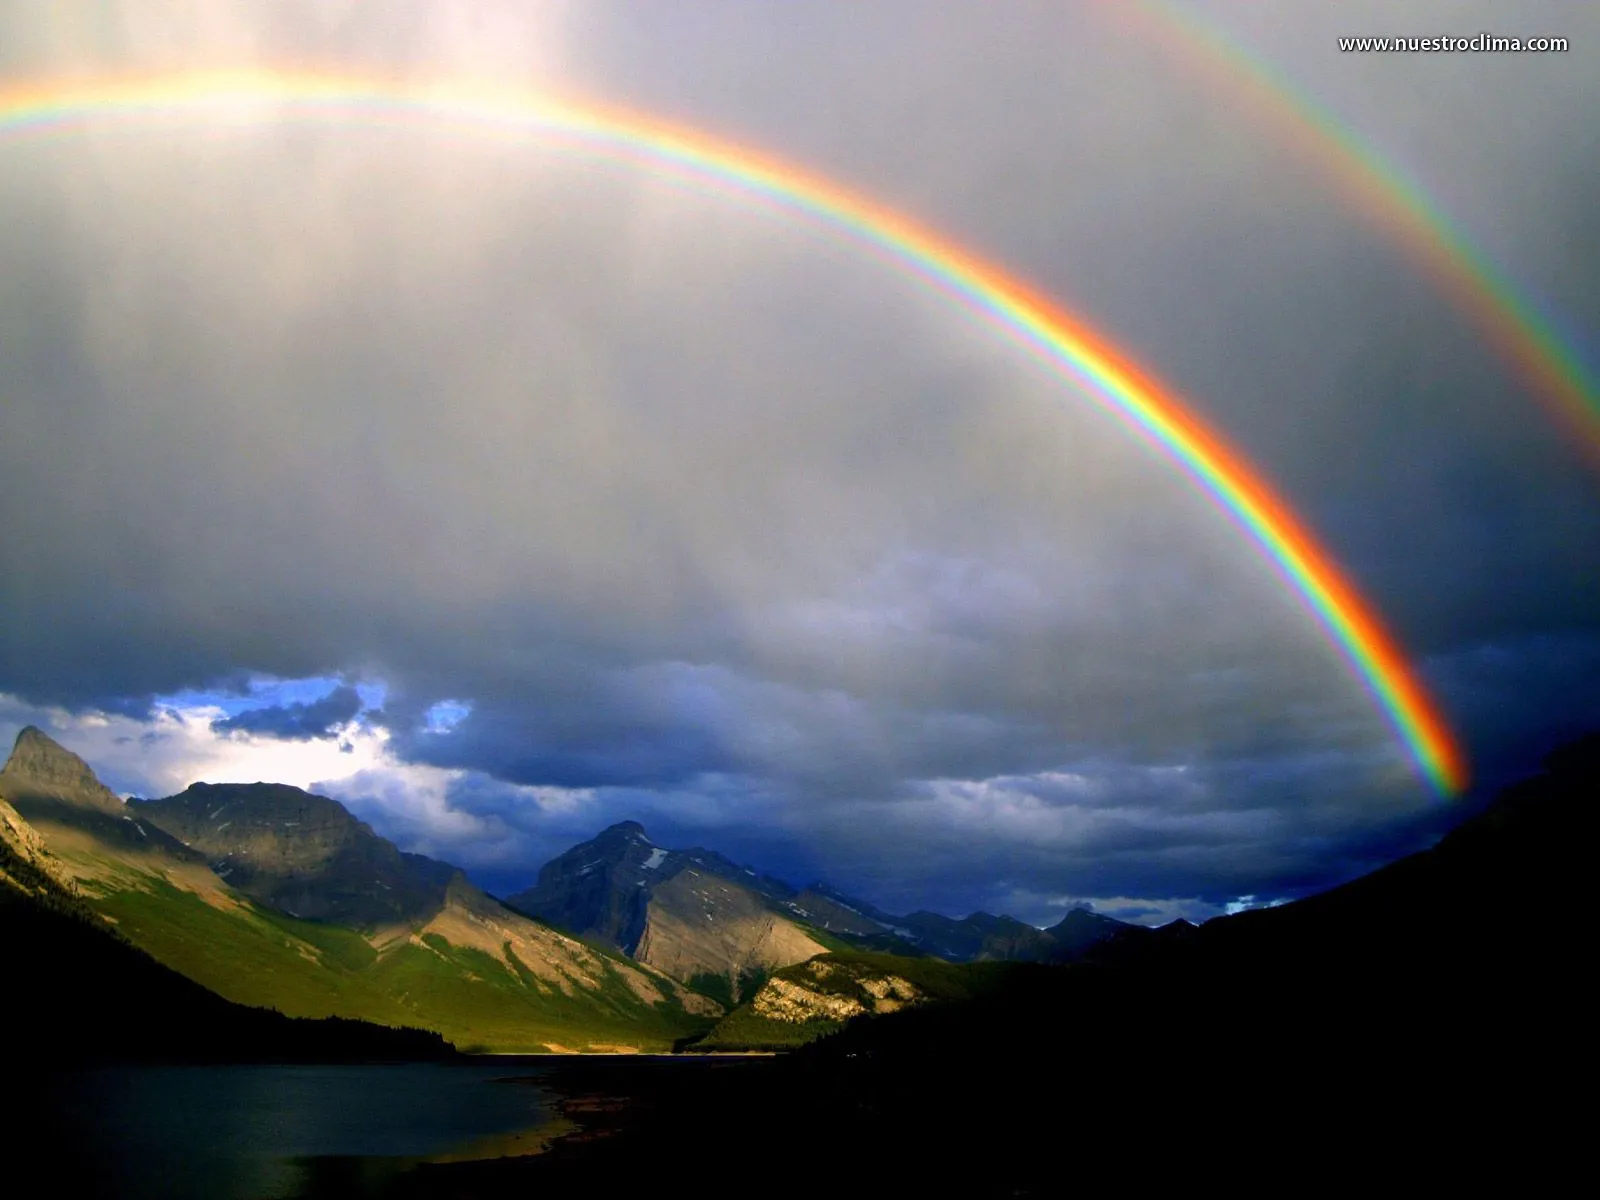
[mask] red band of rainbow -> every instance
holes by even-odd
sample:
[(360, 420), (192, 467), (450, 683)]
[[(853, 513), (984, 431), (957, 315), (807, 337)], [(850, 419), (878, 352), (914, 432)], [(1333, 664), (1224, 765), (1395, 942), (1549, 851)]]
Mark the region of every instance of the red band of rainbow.
[(1379, 704), (1423, 774), (1442, 795), (1455, 794), (1467, 784), (1467, 766), (1460, 747), (1402, 651), (1335, 562), (1267, 483), (1174, 393), (1082, 321), (997, 267), (898, 212), (785, 162), (706, 135), (630, 113), (509, 90), (487, 90), (457, 83), (431, 85), (305, 74), (248, 71), (22, 87), (0, 91), (0, 136), (51, 129), (104, 117), (193, 120), (316, 112), (350, 117), (426, 119), (577, 143), (590, 151), (637, 159), (772, 200), (882, 254), (1006, 331), (1138, 435), (1178, 463), (1253, 539), (1312, 612)]

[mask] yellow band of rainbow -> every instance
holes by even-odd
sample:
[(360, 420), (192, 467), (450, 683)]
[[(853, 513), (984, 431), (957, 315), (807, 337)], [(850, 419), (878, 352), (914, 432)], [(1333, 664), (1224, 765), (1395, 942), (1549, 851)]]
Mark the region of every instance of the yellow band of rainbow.
[(1090, 398), (1180, 465), (1253, 539), (1309, 608), (1374, 697), (1425, 777), (1443, 795), (1458, 793), (1469, 777), (1463, 753), (1405, 655), (1332, 558), (1260, 476), (1169, 389), (1082, 321), (1013, 276), (899, 212), (783, 161), (691, 130), (623, 111), (512, 90), (272, 71), (246, 71), (121, 79), (97, 83), (48, 83), (0, 90), (0, 138), (104, 118), (194, 121), (269, 113), (432, 120), (574, 142), (595, 153), (621, 155), (766, 198), (868, 248), (873, 248), (1014, 337)]

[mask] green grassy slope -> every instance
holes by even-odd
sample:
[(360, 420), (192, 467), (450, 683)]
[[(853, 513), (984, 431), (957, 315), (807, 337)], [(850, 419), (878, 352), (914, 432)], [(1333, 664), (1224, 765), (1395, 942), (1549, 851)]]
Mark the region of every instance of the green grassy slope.
[(407, 1011), (416, 1013), (466, 1051), (538, 1051), (550, 1045), (581, 1049), (618, 1045), (650, 1051), (666, 1051), (678, 1038), (705, 1029), (709, 1020), (689, 1017), (675, 1006), (644, 1004), (610, 968), (606, 968), (597, 991), (564, 991), (533, 976), (519, 961), (515, 975), (483, 951), (454, 945), (430, 935), (423, 946), (408, 944), (386, 953), (363, 978), (390, 996)]
[(331, 1061), (343, 1059), (425, 1059), (451, 1056), (450, 1047), (433, 1034), (339, 1020), (291, 1020), (276, 1012), (233, 1004), (152, 958), (102, 919), (84, 900), (0, 838), (0, 932), (4, 939), (7, 968), (5, 987), (0, 990), (0, 1016), (9, 1035), (6, 1047), (9, 1078), (25, 1080), (31, 1064), (109, 1061)]
[(165, 964), (223, 996), (238, 1003), (274, 1008), (291, 1016), (356, 1015), (392, 1023), (399, 1020), (404, 1010), (362, 976), (359, 963), (364, 956), (369, 964), (378, 956), (358, 933), (332, 926), (317, 927), (246, 903), (237, 910), (222, 910), (160, 878), (150, 877), (141, 885), (89, 897), (94, 908), (114, 922), (119, 931)]
[(138, 885), (90, 897), (95, 909), (116, 923), (117, 929), (160, 961), (230, 1000), (306, 1017), (339, 1016), (436, 1030), (465, 1051), (540, 1052), (553, 1044), (576, 1050), (607, 1044), (665, 1051), (676, 1040), (702, 1032), (710, 1021), (690, 1016), (676, 1005), (645, 1003), (608, 967), (595, 991), (575, 989), (570, 995), (533, 975), (520, 961), (498, 961), (481, 951), (430, 936), (425, 946), (403, 943), (380, 953), (355, 930), (296, 919), (246, 902), (236, 909), (222, 910), (163, 880), (151, 876)]

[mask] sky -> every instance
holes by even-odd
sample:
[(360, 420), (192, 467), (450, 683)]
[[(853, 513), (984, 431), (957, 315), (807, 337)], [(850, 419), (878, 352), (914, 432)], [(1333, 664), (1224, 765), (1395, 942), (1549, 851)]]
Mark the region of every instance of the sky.
[[(166, 796), (196, 781), (285, 781), (335, 797), (402, 847), (455, 862), (500, 895), (526, 887), (546, 860), (616, 820), (639, 819), (662, 845), (706, 845), (801, 885), (819, 878), (891, 911), (1002, 911), (1045, 925), (1078, 904), (1148, 923), (1276, 902), (1330, 886), (1427, 844), (1560, 742), (1600, 724), (1600, 467), (1450, 285), (1328, 169), (1328, 155), (1173, 21), (1174, 9), (1247, 51), (1423, 192), (1600, 375), (1600, 9), (1480, 0), (1391, 4), (742, 3), (108, 3), (91, 7), (22, 0), (0, 9), (0, 87), (245, 67), (520, 88), (624, 108), (758, 149), (904, 212), (1072, 309), (1178, 392), (1284, 496), (1389, 626), (1467, 751), (1475, 783), (1460, 800), (1433, 793), (1368, 690), (1266, 557), (1189, 477), (994, 326), (827, 227), (725, 188), (523, 137), (397, 120), (111, 118), (0, 139), (0, 739), (33, 722), (82, 755), (123, 795)], [(1340, 35), (1567, 36), (1567, 54), (1347, 54)]]

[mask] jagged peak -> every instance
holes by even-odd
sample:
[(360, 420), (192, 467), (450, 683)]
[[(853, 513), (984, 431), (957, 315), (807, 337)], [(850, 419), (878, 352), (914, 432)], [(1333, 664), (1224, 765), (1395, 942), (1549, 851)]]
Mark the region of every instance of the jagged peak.
[(28, 725), (19, 732), (8, 760), (0, 773), (11, 781), (13, 792), (20, 783), (22, 790), (109, 811), (120, 812), (124, 807), (123, 801), (101, 783), (91, 767), (83, 758), (60, 744), (36, 726)]
[(29, 725), (22, 728), (15, 739), (13, 749), (4, 769), (8, 773), (26, 773), (37, 778), (80, 780), (85, 777), (93, 778), (93, 771), (85, 760), (56, 741), (36, 726)]

